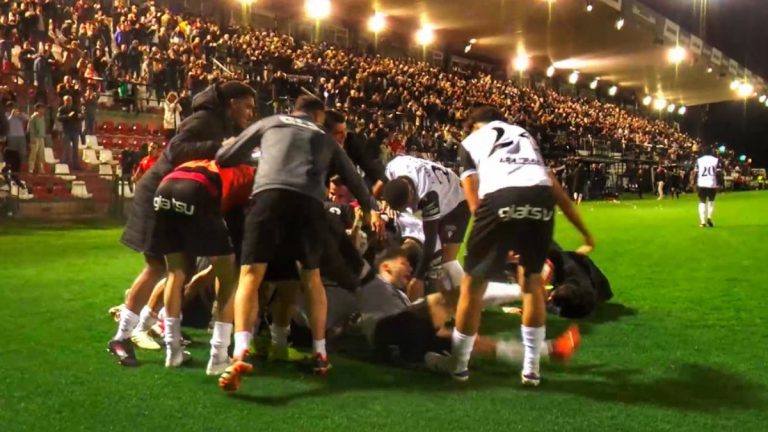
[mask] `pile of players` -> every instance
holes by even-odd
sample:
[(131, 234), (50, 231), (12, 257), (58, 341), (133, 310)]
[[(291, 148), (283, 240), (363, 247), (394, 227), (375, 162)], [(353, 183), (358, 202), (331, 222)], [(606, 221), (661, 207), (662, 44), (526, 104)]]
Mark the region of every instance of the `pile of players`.
[[(133, 346), (160, 349), (149, 333), (158, 321), (161, 308), (167, 367), (178, 367), (188, 359), (181, 331), (182, 305), (208, 282), (213, 290), (211, 353), (205, 373), (219, 376), (219, 387), (230, 392), (238, 389), (242, 375), (253, 370), (249, 355), (261, 317), (267, 309), (271, 318), (268, 355), (287, 360), (296, 356), (288, 344), (291, 322), (303, 321), (311, 336), (312, 354), (307, 360), (315, 373), (324, 375), (332, 367), (326, 351), (327, 328), (337, 329), (356, 308), (360, 315), (357, 324), (380, 353), (397, 352), (403, 360), (425, 362), (430, 369), (449, 373), (455, 380), (468, 380), (471, 352), (522, 365), (522, 384), (539, 385), (541, 356), (568, 360), (579, 344), (578, 328), (572, 327), (554, 341), (545, 341), (547, 308), (575, 318), (589, 313), (596, 303), (611, 297), (607, 281), (586, 256), (595, 243), (566, 194), (545, 165), (534, 139), (524, 129), (507, 123), (497, 109), (486, 105), (475, 108), (465, 126), (468, 134), (460, 148), (461, 176), (431, 161), (400, 155), (383, 167), (346, 131), (345, 118), (311, 95), (298, 98), (293, 114), (272, 116), (253, 123), (255, 102), (253, 90), (241, 82), (231, 81), (209, 87), (192, 101), (194, 111), (139, 183), (122, 241), (145, 256), (145, 266), (126, 294), (117, 331), (107, 347), (123, 366), (138, 365)], [(522, 299), (522, 343), (477, 337), (484, 306)], [(572, 254), (551, 246), (556, 206), (583, 236), (585, 245)], [(471, 219), (463, 266), (456, 260)], [(196, 275), (193, 258), (207, 258)], [(549, 281), (557, 288), (549, 294), (544, 287)], [(445, 326), (455, 316), (455, 328)]]

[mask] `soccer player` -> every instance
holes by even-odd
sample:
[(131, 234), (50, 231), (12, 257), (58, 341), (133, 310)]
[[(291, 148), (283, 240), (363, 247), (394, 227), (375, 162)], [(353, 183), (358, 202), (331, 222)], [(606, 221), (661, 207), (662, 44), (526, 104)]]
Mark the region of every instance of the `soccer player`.
[(711, 149), (707, 146), (702, 146), (701, 155), (697, 160), (694, 174), (697, 180), (697, 188), (699, 200), (698, 210), (700, 221), (700, 227), (715, 227), (712, 218), (718, 185), (718, 175), (720, 168), (720, 162), (718, 158), (712, 155)]
[(365, 146), (365, 142), (357, 135), (347, 130), (346, 119), (340, 112), (333, 110), (327, 110), (325, 116), (324, 124), (323, 125), (327, 132), (344, 150), (354, 164), (358, 166), (365, 176), (366, 183), (370, 186), (376, 197), (388, 179), (385, 175), (384, 168), (377, 155), (372, 154), (370, 150)]
[(553, 175), (548, 171), (535, 141), (527, 131), (504, 121), (504, 117), (495, 107), (483, 106), (472, 110), (466, 125), (472, 132), (461, 144), (462, 183), (469, 207), (475, 218), (467, 243), (465, 266), (466, 273), (462, 281), (456, 317), (456, 324), (452, 336), (452, 377), (463, 382), (469, 378), (468, 364), (480, 324), (488, 273), (497, 272), (506, 265), (510, 250), (519, 255), (518, 279), (523, 291), (523, 313), (521, 331), (525, 349), (521, 378), (524, 385), (538, 386), (540, 379), (539, 363), (542, 344), (545, 338), (546, 298), (541, 273), (552, 238), (556, 204), (566, 217), (582, 234), (585, 245), (579, 248), (580, 253), (591, 252), (594, 242), (573, 204)]
[(314, 371), (324, 375), (331, 367), (325, 348), (325, 333), (327, 305), (319, 268), (323, 245), (322, 238), (327, 225), (323, 204), (326, 194), (326, 183), (331, 174), (338, 174), (357, 198), (362, 209), (370, 215), (372, 225), (377, 232), (383, 231), (383, 223), (378, 214), (378, 207), (350, 160), (341, 148), (319, 125), (323, 124), (325, 114), (323, 102), (314, 97), (302, 96), (297, 101), (293, 115), (275, 115), (262, 120), (245, 130), (231, 147), (224, 148), (217, 153), (217, 161), (223, 166), (232, 166), (246, 161), (256, 147), (260, 147), (261, 155), (253, 189), (252, 204), (246, 217), (239, 285), (235, 302), (235, 335), (234, 364), (220, 377), (219, 384), (223, 390), (234, 391), (239, 387), (240, 375), (253, 367), (244, 362), (252, 337), (253, 328), (258, 316), (258, 294), (269, 262), (276, 258), (275, 251), (280, 244), (288, 253), (280, 259), (298, 260), (302, 265), (301, 276), (310, 306), (310, 323), (313, 335)]
[(254, 168), (246, 165), (224, 168), (211, 161), (193, 161), (181, 165), (165, 177), (157, 190), (154, 202), (156, 217), (150, 247), (165, 256), (167, 271), (164, 299), (166, 313), (165, 317), (166, 367), (178, 367), (189, 358), (181, 346), (181, 313), (183, 289), (187, 274), (187, 256), (207, 257), (218, 282), (210, 357), (206, 371), (208, 375), (220, 375), (229, 365), (228, 348), (230, 343), (234, 310), (229, 300), (236, 283), (234, 248), (223, 215), (236, 207), (243, 206), (248, 200), (253, 183)]
[(433, 162), (409, 156), (398, 156), (388, 163), (385, 173), (390, 180), (382, 189), (382, 198), (393, 210), (402, 211), (409, 207), (415, 211), (420, 209), (425, 238), (424, 243), (425, 252), (416, 269), (415, 276), (409, 283), (408, 296), (413, 300), (424, 296), (424, 277), (429, 268), (431, 257), (429, 253), (435, 249), (438, 238), (442, 244), (443, 258), (443, 268), (454, 286), (460, 286), (463, 270), (457, 260), (457, 255), (470, 219), (469, 209), (462, 190), (460, 180), (456, 174), (442, 166)]
[(155, 286), (165, 274), (165, 263), (162, 255), (150, 249), (151, 233), (155, 218), (154, 203), (155, 193), (162, 179), (177, 166), (188, 161), (213, 158), (225, 139), (234, 136), (251, 123), (255, 112), (255, 93), (252, 88), (238, 81), (231, 81), (210, 86), (195, 97), (192, 104), (194, 113), (182, 122), (176, 135), (168, 144), (156, 162), (136, 185), (136, 192), (121, 241), (127, 246), (144, 254), (145, 266), (134, 281), (125, 299), (125, 306), (121, 312), (117, 331), (108, 345), (108, 351), (114, 355), (122, 366), (138, 366), (130, 336), (139, 322), (139, 314)]
[[(358, 291), (358, 299), (361, 316), (360, 324), (369, 341), (382, 357), (388, 357), (392, 347), (396, 347), (401, 360), (417, 363), (425, 362), (428, 368), (437, 369), (443, 357), (439, 354), (451, 349), (451, 331), (446, 326), (455, 311), (455, 299), (440, 293), (429, 294), (423, 301), (412, 303), (404, 293), (412, 272), (406, 249), (394, 247), (387, 250), (377, 260), (378, 276)], [(522, 348), (520, 343), (514, 340), (504, 341), (479, 336), (474, 343), (477, 354), (508, 364), (520, 364)], [(576, 351), (580, 338), (578, 327), (572, 326), (560, 337), (550, 342), (543, 342), (541, 347), (550, 358), (557, 360), (568, 360)]]

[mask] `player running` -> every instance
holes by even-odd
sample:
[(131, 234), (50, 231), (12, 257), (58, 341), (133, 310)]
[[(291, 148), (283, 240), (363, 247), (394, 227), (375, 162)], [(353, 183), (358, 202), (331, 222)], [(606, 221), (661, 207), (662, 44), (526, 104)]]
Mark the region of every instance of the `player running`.
[(223, 166), (232, 166), (245, 162), (257, 146), (262, 150), (259, 166), (254, 182), (252, 204), (246, 217), (240, 278), (235, 301), (235, 335), (234, 364), (220, 377), (219, 384), (223, 390), (234, 391), (239, 387), (240, 375), (253, 367), (244, 362), (252, 339), (252, 332), (258, 316), (259, 290), (269, 263), (276, 258), (275, 253), (279, 246), (287, 252), (280, 258), (299, 261), (302, 267), (301, 274), (310, 307), (310, 323), (313, 335), (314, 371), (324, 375), (331, 367), (325, 348), (325, 336), (327, 301), (319, 270), (323, 249), (323, 236), (327, 226), (323, 202), (326, 195), (326, 183), (331, 173), (339, 174), (358, 200), (361, 208), (370, 215), (373, 227), (378, 232), (383, 231), (383, 223), (379, 217), (377, 205), (348, 157), (337, 143), (317, 125), (324, 123), (324, 103), (315, 97), (303, 96), (297, 100), (294, 114), (272, 116), (258, 122), (245, 130), (231, 147), (223, 148), (217, 155), (217, 161)]
[(700, 227), (715, 227), (712, 218), (717, 190), (719, 186), (718, 181), (718, 176), (720, 169), (720, 162), (718, 158), (712, 155), (712, 152), (708, 146), (702, 146), (701, 155), (697, 160), (694, 174), (697, 180), (697, 186), (699, 202), (698, 210), (700, 221)]
[[(470, 219), (469, 208), (461, 187), (461, 181), (455, 173), (440, 165), (430, 161), (409, 156), (398, 156), (386, 165), (386, 174), (390, 181), (382, 188), (382, 198), (393, 210), (402, 211), (409, 207), (414, 211), (420, 210), (425, 238), (424, 243), (424, 251), (434, 251), (439, 237), (442, 245), (443, 267), (454, 287), (460, 286), (463, 270), (456, 258)], [(425, 253), (417, 266), (414, 277), (409, 284), (408, 296), (413, 300), (424, 296), (424, 277), (430, 267), (431, 255)]]
[(523, 293), (522, 339), (525, 349), (521, 376), (523, 385), (537, 386), (540, 381), (539, 363), (542, 344), (545, 340), (546, 296), (541, 274), (552, 239), (556, 204), (566, 217), (583, 235), (585, 245), (578, 250), (582, 253), (590, 252), (595, 243), (571, 201), (555, 178), (548, 170), (531, 135), (523, 129), (505, 122), (502, 113), (489, 105), (474, 109), (466, 124), (473, 132), (461, 143), (462, 182), (469, 207), (476, 217), (468, 239), (465, 266), (466, 273), (462, 281), (455, 325), (452, 335), (452, 377), (463, 382), (469, 378), (468, 364), (480, 324), (484, 293), (489, 273), (503, 271), (510, 250), (519, 255), (518, 277)]

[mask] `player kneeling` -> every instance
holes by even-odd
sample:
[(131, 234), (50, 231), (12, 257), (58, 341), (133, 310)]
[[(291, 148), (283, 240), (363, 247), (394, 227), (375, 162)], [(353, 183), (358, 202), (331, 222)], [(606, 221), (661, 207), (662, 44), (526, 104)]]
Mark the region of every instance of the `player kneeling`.
[(246, 165), (240, 165), (230, 168), (222, 168), (212, 161), (194, 161), (182, 165), (165, 177), (157, 190), (154, 200), (156, 219), (151, 241), (158, 251), (164, 255), (167, 267), (167, 274), (164, 298), (166, 313), (165, 321), (166, 367), (177, 367), (189, 359), (189, 354), (183, 350), (181, 343), (181, 304), (187, 265), (185, 256), (208, 257), (218, 283), (210, 358), (206, 372), (209, 375), (219, 375), (229, 366), (228, 349), (232, 333), (234, 313), (231, 297), (236, 285), (236, 262), (232, 242), (222, 215), (228, 211), (247, 202), (253, 183), (254, 168)]

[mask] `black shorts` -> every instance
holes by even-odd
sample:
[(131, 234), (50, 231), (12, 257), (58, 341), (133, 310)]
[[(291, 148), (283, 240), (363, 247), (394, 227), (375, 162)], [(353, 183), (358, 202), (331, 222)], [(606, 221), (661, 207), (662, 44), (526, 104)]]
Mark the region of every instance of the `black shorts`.
[(301, 193), (285, 189), (268, 189), (255, 194), (251, 205), (246, 216), (242, 255), (242, 264), (269, 263), (279, 258), (285, 262), (299, 261), (305, 270), (318, 269), (323, 251), (323, 236), (327, 225), (323, 204), (319, 201)]
[(488, 194), (482, 199), (475, 214), (474, 224), (467, 242), (467, 250), (463, 269), (472, 276), (485, 279), (490, 274), (498, 274), (504, 272), (508, 259), (508, 252), (513, 251), (520, 256), (520, 264), (524, 266), (526, 274), (539, 273), (545, 263), (549, 246), (552, 240), (555, 214), (554, 209), (554, 200), (551, 187), (545, 186), (504, 188)]
[(451, 352), (451, 342), (450, 338), (438, 336), (438, 331), (433, 324), (426, 300), (408, 307), (399, 313), (381, 319), (376, 325), (373, 337), (373, 342), (376, 350), (383, 355), (387, 355), (391, 352), (389, 347), (397, 347), (400, 359), (409, 362), (424, 362), (424, 355), (428, 352)]
[(465, 233), (470, 221), (471, 215), (468, 205), (466, 201), (463, 201), (439, 221), (439, 238), (442, 244), (459, 244), (463, 242)]
[(705, 203), (708, 199), (711, 203), (715, 201), (717, 190), (716, 188), (712, 188), (698, 187), (698, 195), (700, 203)]
[(193, 180), (181, 179), (172, 179), (163, 182), (157, 190), (154, 201), (155, 218), (150, 245), (151, 251), (164, 255), (175, 253), (184, 253), (192, 257), (203, 257), (231, 255), (234, 251), (226, 225), (220, 211), (218, 199), (199, 183)]

